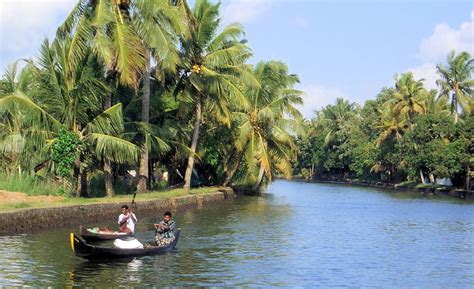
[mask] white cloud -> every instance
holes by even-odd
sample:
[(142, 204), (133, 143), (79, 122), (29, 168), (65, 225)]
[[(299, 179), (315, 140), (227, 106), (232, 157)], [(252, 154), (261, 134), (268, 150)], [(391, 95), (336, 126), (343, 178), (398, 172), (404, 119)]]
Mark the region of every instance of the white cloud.
[(443, 23), (436, 25), (433, 34), (427, 38), (423, 39), (419, 48), (419, 56), (423, 61), (428, 62), (428, 61), (435, 62), (444, 61), (449, 52), (454, 49), (458, 52), (463, 51), (467, 51), (474, 55), (474, 11), (471, 11), (471, 18), (469, 21), (462, 23), (458, 29), (452, 28), (448, 25)]
[(425, 63), (419, 66), (407, 69), (407, 71), (411, 71), (417, 80), (422, 78), (425, 79), (424, 84), (426, 88), (430, 89), (437, 88), (436, 81), (439, 77), (439, 76), (436, 71), (436, 65), (432, 63)]
[[(0, 53), (2, 57), (0, 64), (3, 66), (20, 58), (30, 57), (36, 55), (39, 48), (40, 44), (44, 38), (53, 36), (57, 27), (65, 18), (68, 12), (72, 9), (77, 0), (1, 0), (0, 5)], [(5, 67), (0, 67), (1, 70)]]
[(243, 24), (249, 23), (257, 19), (261, 16), (271, 8), (275, 1), (273, 0), (230, 0), (224, 2), (224, 5), (222, 9), (223, 21), (227, 23), (239, 22)]
[(474, 11), (471, 11), (471, 19), (461, 24), (458, 29), (451, 28), (449, 25), (443, 23), (435, 26), (433, 34), (422, 40), (419, 49), (418, 56), (424, 62), (420, 65), (416, 66), (407, 69), (406, 71), (411, 71), (414, 75), (416, 79), (425, 78), (425, 87), (429, 89), (437, 88), (435, 81), (440, 78), (436, 71), (436, 63), (445, 63), (447, 56), (451, 50), (455, 50), (458, 53), (462, 51), (467, 51), (473, 55), (474, 55)]
[(298, 107), (305, 118), (311, 119), (310, 118), (314, 117), (314, 111), (320, 109), (325, 106), (329, 104), (334, 104), (337, 98), (341, 98), (350, 99), (344, 95), (341, 89), (337, 88), (327, 87), (320, 85), (315, 85), (311, 84), (309, 85), (304, 85), (298, 89), (302, 90), (304, 93), (303, 99), (304, 103), (303, 105)]

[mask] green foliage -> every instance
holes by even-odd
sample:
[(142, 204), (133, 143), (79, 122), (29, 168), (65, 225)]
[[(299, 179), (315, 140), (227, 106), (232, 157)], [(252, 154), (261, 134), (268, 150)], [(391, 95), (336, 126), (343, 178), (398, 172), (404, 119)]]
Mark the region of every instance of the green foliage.
[(61, 129), (58, 133), (55, 141), (52, 147), (51, 154), (51, 158), (55, 165), (56, 172), (59, 176), (63, 177), (67, 177), (72, 175), (72, 171), (75, 163), (81, 152), (83, 145), (79, 138), (75, 133)]
[(454, 119), (456, 123), (458, 119), (459, 108), (462, 108), (462, 112), (470, 115), (473, 111), (473, 93), (474, 83), (472, 79), (472, 73), (474, 70), (474, 62), (469, 53), (464, 51), (456, 55), (455, 51), (451, 51), (447, 58), (448, 67), (441, 64), (437, 64), (437, 71), (441, 78), (436, 82), (440, 87), (441, 96), (442, 95), (451, 100), (451, 114), (454, 114)]
[[(466, 180), (466, 174), (474, 166), (473, 150), (472, 97), (464, 97), (472, 94), (471, 88), (473, 84), (471, 74), (473, 61), (467, 53), (456, 55), (452, 52), (448, 58), (448, 67), (438, 65), (440, 93), (435, 90), (428, 91), (423, 84), (423, 79), (416, 80), (411, 73), (405, 73), (395, 78), (395, 86), (383, 88), (374, 100), (368, 100), (361, 109), (351, 105), (346, 101), (338, 99), (335, 104), (327, 106), (317, 112), (314, 119), (305, 123), (307, 133), (298, 139), (298, 156), (295, 168), (297, 172), (310, 171), (316, 176), (335, 175), (342, 177), (356, 177), (360, 179), (377, 179), (389, 182), (420, 179), (420, 173), (425, 177), (449, 177), (459, 185)], [(459, 122), (449, 114), (448, 100), (455, 101), (454, 107), (462, 107), (462, 114)], [(464, 95), (458, 94), (456, 99), (448, 95), (455, 89), (461, 89)], [(459, 85), (455, 86), (456, 80)]]
[(377, 150), (376, 145), (372, 142), (364, 141), (364, 139), (352, 139), (351, 144), (353, 144), (350, 154), (351, 161), (349, 165), (349, 169), (358, 177), (369, 177), (371, 169), (376, 160), (377, 154)]
[(401, 144), (402, 152), (409, 173), (413, 176), (417, 174), (419, 170), (430, 172), (436, 176), (443, 177), (450, 177), (462, 171), (464, 167), (465, 160), (469, 158), (468, 148), (469, 144), (467, 140), (459, 138), (459, 125), (456, 125), (451, 117), (442, 114), (419, 116), (415, 119), (415, 127), (405, 135)]
[(464, 169), (463, 160), (467, 159), (470, 157), (466, 150), (468, 143), (463, 140), (456, 140), (452, 142), (447, 142), (441, 139), (436, 139), (426, 144), (429, 158), (426, 163), (428, 170), (438, 177), (450, 177), (460, 172)]

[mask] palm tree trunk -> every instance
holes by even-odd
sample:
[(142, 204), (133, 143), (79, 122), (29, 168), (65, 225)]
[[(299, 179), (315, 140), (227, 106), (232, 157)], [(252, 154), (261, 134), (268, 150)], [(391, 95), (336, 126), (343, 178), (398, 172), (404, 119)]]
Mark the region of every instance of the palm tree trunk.
[(419, 170), (420, 176), (420, 178), (422, 182), (422, 184), (425, 184), (426, 183), (423, 172), (420, 168)]
[(223, 186), (228, 186), (233, 177), (237, 171), (239, 167), (239, 165), (243, 157), (243, 152), (241, 152), (236, 159), (236, 160), (232, 167), (231, 168), (226, 174), (223, 184)]
[(429, 173), (430, 184), (431, 183), (435, 184), (433, 183), (435, 183), (435, 178), (433, 174), (431, 173)]
[(195, 158), (195, 154), (197, 146), (199, 135), (200, 123), (201, 125), (202, 111), (201, 96), (198, 92), (198, 94), (196, 102), (196, 109), (195, 113), (196, 113), (192, 139), (191, 146), (191, 153), (189, 154), (188, 161), (185, 174), (185, 180), (184, 189), (189, 190), (191, 186), (191, 182), (192, 172), (194, 164)]
[(455, 124), (458, 123), (459, 117), (458, 111), (457, 106), (458, 108), (458, 103), (457, 92), (454, 92), (452, 97), (452, 101), (451, 110), (454, 115), (454, 122)]
[(80, 174), (80, 196), (83, 197), (88, 197), (88, 187), (87, 174), (87, 170), (83, 169)]
[(466, 173), (465, 188), (466, 190), (470, 190), (470, 168), (469, 164), (466, 164)]
[(265, 171), (263, 166), (260, 166), (260, 170), (258, 176), (257, 181), (252, 188), (253, 191), (257, 191), (260, 187), (262, 183)]
[(79, 166), (76, 160), (76, 164), (74, 165), (73, 172), (73, 183), (71, 189), (71, 194), (74, 198), (75, 197), (79, 196), (78, 192), (79, 182), (80, 170)]
[[(114, 195), (114, 190), (112, 178), (112, 167), (111, 163), (108, 159), (104, 159), (103, 162), (104, 179), (106, 196), (109, 197), (113, 197)], [(104, 100), (104, 109), (107, 109), (111, 107), (112, 103), (112, 97), (111, 95), (107, 95)]]
[(107, 198), (108, 197), (113, 197), (114, 195), (114, 189), (112, 179), (112, 167), (109, 160), (105, 159), (104, 160), (104, 168), (103, 166), (104, 174), (105, 190)]
[(79, 156), (79, 160), (78, 167), (80, 171), (79, 172), (79, 179), (80, 183), (77, 185), (80, 186), (79, 191), (80, 197), (88, 197), (88, 189), (87, 174), (87, 170), (85, 167), (81, 168), (80, 165), (80, 164), (84, 162), (84, 157), (82, 154)]
[[(142, 109), (142, 122), (149, 123), (149, 117), (150, 95), (150, 59), (148, 51), (147, 53), (146, 66), (144, 71), (143, 78), (143, 86)], [(142, 193), (147, 192), (147, 186), (149, 171), (148, 163), (149, 159), (149, 155), (148, 148), (145, 140), (141, 147), (141, 152), (139, 172), (139, 178), (137, 186), (137, 192)]]
[(150, 160), (149, 163), (149, 170), (148, 183), (148, 187), (151, 188), (153, 187), (155, 183), (154, 170), (154, 165), (153, 160)]

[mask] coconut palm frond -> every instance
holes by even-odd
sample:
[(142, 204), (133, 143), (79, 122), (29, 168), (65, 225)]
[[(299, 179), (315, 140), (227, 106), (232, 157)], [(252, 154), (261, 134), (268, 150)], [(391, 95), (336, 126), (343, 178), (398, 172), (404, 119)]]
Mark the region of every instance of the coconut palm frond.
[(91, 133), (87, 135), (86, 141), (92, 144), (93, 148), (93, 154), (100, 159), (105, 158), (117, 163), (129, 163), (136, 162), (139, 156), (140, 150), (138, 146), (130, 142), (115, 136), (108, 135), (97, 133)]
[(122, 133), (124, 129), (123, 119), (122, 112), (122, 105), (123, 104), (119, 103), (105, 110), (87, 124), (84, 129), (84, 134), (91, 133), (98, 133), (112, 135), (118, 135)]

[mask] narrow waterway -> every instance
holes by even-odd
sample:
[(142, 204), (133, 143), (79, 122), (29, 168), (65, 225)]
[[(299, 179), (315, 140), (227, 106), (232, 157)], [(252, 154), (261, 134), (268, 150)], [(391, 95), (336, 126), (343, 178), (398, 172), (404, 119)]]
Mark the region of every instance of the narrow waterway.
[[(91, 286), (100, 287), (123, 286), (259, 286), (305, 286), (367, 288), (465, 288), (474, 286), (474, 205), (451, 199), (435, 199), (417, 198), (410, 195), (388, 193), (375, 189), (346, 186), (277, 181), (268, 187), (262, 197), (240, 197), (235, 201), (178, 214), (174, 216), (182, 230), (182, 235), (175, 251), (163, 255), (138, 258), (131, 261), (88, 262), (74, 256), (69, 246), (69, 232), (78, 228), (65, 228), (24, 235), (0, 237), (0, 285), (56, 286)], [(150, 224), (156, 220), (149, 218), (139, 217), (138, 238), (150, 239), (153, 235)], [(113, 220), (100, 225), (114, 225)]]

